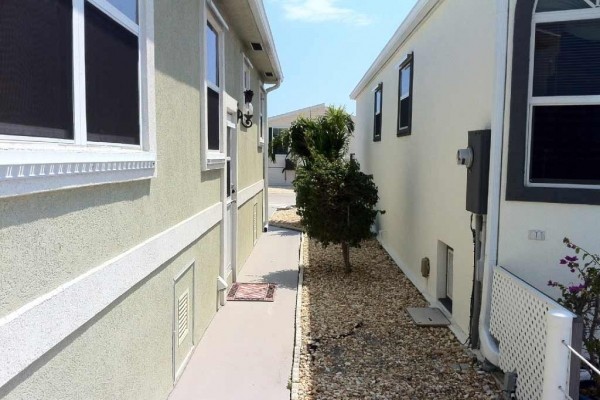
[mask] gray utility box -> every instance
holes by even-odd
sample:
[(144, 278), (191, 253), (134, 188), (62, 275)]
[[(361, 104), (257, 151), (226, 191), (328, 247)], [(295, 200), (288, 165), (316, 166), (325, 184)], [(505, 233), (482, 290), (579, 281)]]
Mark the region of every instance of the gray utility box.
[(468, 144), (473, 153), (473, 159), (472, 164), (467, 170), (467, 180), (466, 209), (474, 214), (487, 215), (489, 176), (491, 130), (481, 130), (479, 131), (470, 131), (468, 134)]

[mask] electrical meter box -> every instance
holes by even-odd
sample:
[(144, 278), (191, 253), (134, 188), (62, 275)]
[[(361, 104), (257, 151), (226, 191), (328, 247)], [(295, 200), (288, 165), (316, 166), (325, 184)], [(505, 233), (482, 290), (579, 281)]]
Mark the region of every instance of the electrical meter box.
[(475, 214), (487, 214), (488, 197), (489, 175), (491, 130), (481, 130), (479, 131), (470, 131), (468, 134), (468, 144), (472, 151), (473, 156), (472, 165), (467, 168), (467, 180), (466, 209)]

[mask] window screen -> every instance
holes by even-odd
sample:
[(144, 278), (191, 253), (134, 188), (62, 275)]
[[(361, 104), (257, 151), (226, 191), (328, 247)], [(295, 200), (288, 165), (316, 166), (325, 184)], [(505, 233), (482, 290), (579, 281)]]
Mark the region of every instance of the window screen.
[(73, 93), (72, 24), (72, 4), (70, 0), (1, 0), (0, 5), (0, 134), (65, 139), (73, 139)]
[(600, 20), (586, 20), (582, 21), (574, 21), (536, 24), (534, 71), (533, 96), (599, 95), (600, 91)]
[(551, 106), (533, 107), (530, 171), (530, 181), (536, 183), (551, 183), (600, 184), (600, 178), (600, 121), (600, 105), (577, 105), (575, 106)]
[(209, 88), (207, 90), (207, 114), (208, 136), (208, 150), (220, 150), (220, 140), (219, 136), (220, 132), (220, 124), (219, 117), (220, 113), (219, 111), (220, 107), (219, 102), (219, 93)]
[(206, 30), (206, 58), (207, 66), (206, 79), (211, 83), (219, 87), (219, 67), (218, 40), (218, 36), (216, 30), (212, 27), (210, 23), (207, 23)]
[(374, 96), (374, 133), (373, 140), (377, 141), (381, 140), (382, 122), (382, 84), (379, 84), (375, 91)]
[[(537, 5), (536, 12), (540, 12), (557, 11), (566, 10), (585, 9), (591, 7), (588, 1), (584, 0), (539, 0)], [(595, 0), (591, 0), (593, 5), (595, 2)]]
[(140, 145), (139, 71), (138, 37), (88, 2), (85, 2), (85, 42), (86, 48), (85, 57), (86, 73), (87, 119), (88, 137), (89, 141)]

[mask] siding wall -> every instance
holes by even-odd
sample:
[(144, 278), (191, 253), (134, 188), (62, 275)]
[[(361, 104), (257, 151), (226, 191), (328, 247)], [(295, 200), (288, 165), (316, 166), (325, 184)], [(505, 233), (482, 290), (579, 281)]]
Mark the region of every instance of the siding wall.
[[(599, 251), (597, 228), (600, 224), (600, 214), (598, 206), (566, 204), (558, 204), (530, 202), (506, 201), (506, 174), (503, 172), (501, 201), (499, 249), (498, 263), (517, 275), (538, 289), (554, 297), (559, 295), (558, 291), (547, 286), (548, 279), (562, 281), (566, 283), (573, 282), (575, 278), (568, 270), (559, 264), (560, 258), (569, 253), (561, 241), (566, 237), (595, 253)], [(507, 89), (503, 154), (507, 155), (510, 123), (510, 98), (512, 54), (512, 25), (516, 1), (512, 0), (510, 14), (509, 48)], [(528, 240), (528, 230), (541, 230), (545, 232), (545, 241)], [(507, 157), (503, 156), (503, 171), (506, 171)]]
[[(445, 284), (440, 277), (437, 264), (444, 264), (439, 247), (440, 241), (454, 249), (453, 322), (462, 332), (468, 332), (469, 312), (473, 266), (473, 250), (470, 226), (470, 215), (465, 209), (466, 169), (455, 164), (456, 149), (467, 147), (467, 131), (490, 128), (491, 119), (494, 61), (495, 7), (493, 3), (476, 0), (444, 0), (401, 47), (358, 96), (356, 133), (351, 148), (365, 172), (373, 174), (379, 188), (380, 206), (387, 213), (379, 218), (380, 240), (417, 286), (432, 299), (438, 298)], [(409, 52), (414, 52), (414, 70), (412, 135), (404, 137), (396, 137), (398, 100), (398, 66)], [(371, 89), (383, 81), (383, 125), (381, 142), (372, 142), (374, 97)], [(427, 256), (431, 262), (431, 274), (429, 278), (420, 277), (420, 260)]]

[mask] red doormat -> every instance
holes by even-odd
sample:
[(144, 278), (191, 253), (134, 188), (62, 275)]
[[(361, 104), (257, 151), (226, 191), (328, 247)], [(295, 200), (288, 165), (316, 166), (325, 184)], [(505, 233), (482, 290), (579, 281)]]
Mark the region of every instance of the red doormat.
[(272, 283), (234, 283), (229, 292), (227, 298), (228, 301), (261, 301), (270, 302), (274, 301), (274, 294), (276, 285)]

